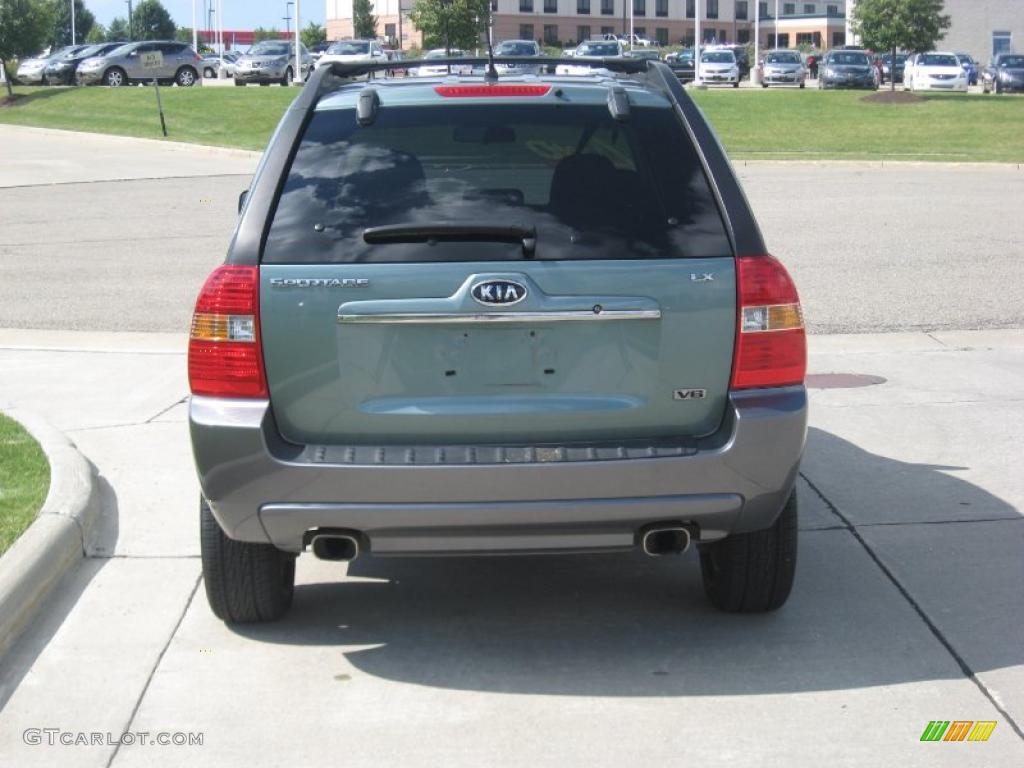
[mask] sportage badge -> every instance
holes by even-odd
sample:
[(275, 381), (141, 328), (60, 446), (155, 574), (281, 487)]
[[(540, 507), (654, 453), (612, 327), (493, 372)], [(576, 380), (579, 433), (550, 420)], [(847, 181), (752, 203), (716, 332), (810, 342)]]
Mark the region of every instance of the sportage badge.
[(505, 306), (514, 304), (523, 300), (527, 294), (527, 289), (525, 285), (511, 280), (489, 280), (472, 285), (471, 294), (476, 301), (485, 305), (500, 305)]

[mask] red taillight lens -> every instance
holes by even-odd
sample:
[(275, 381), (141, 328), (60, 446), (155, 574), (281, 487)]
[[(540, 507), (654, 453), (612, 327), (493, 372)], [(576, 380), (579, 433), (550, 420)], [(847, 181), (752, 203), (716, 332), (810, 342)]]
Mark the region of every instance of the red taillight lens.
[(188, 365), (190, 387), (192, 394), (226, 397), (261, 398), (268, 396), (259, 334), (259, 267), (226, 265), (218, 268), (209, 276), (198, 297), (193, 317), (189, 344)]
[(787, 386), (803, 383), (806, 372), (806, 338), (801, 307), (795, 285), (783, 266), (771, 256), (737, 258), (738, 319), (731, 388), (740, 389)]
[(434, 89), (437, 94), (443, 97), (458, 97), (469, 98), (492, 97), (539, 97), (547, 95), (551, 89), (551, 85), (507, 85), (496, 84), (492, 85), (470, 85), (436, 86)]

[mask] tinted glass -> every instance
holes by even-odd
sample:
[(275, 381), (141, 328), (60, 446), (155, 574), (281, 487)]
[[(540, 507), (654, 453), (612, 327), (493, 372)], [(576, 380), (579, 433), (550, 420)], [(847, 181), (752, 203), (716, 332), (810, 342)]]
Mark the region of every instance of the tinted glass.
[(265, 56), (278, 55), (288, 55), (290, 51), (290, 43), (281, 41), (262, 41), (252, 46), (249, 50), (250, 55)]
[(335, 43), (327, 49), (327, 53), (337, 55), (362, 55), (368, 53), (370, 46), (368, 42), (358, 42), (347, 41)]
[(829, 59), (829, 64), (849, 66), (869, 66), (870, 64), (867, 56), (862, 53), (857, 53), (839, 52), (831, 55)]
[(726, 52), (711, 52), (702, 54), (701, 59), (701, 63), (735, 63), (735, 58), (733, 52)]
[(799, 54), (787, 53), (769, 53), (766, 57), (766, 63), (777, 63), (798, 64), (802, 62)]
[(605, 57), (615, 57), (619, 56), (619, 45), (615, 42), (598, 41), (585, 43), (578, 47), (576, 53), (580, 56)]
[(539, 54), (535, 44), (527, 42), (503, 42), (496, 47), (494, 51), (495, 55), (506, 56), (534, 56)]
[(1002, 67), (1013, 68), (1024, 68), (1024, 56), (1002, 56), (998, 61), (998, 65)]
[(629, 122), (615, 122), (605, 106), (529, 107), (505, 106), (390, 107), (381, 110), (374, 125), (358, 128), (352, 109), (320, 111), (313, 116), (293, 161), (275, 211), (265, 247), (265, 263), (513, 260), (522, 258), (522, 247), (509, 243), (368, 244), (362, 239), (365, 228), (391, 224), (514, 224), (537, 229), (537, 260), (711, 257), (731, 254), (723, 223), (693, 146), (670, 108), (633, 108)]
[(922, 66), (957, 67), (961, 65), (955, 55), (926, 54), (920, 57), (918, 64)]

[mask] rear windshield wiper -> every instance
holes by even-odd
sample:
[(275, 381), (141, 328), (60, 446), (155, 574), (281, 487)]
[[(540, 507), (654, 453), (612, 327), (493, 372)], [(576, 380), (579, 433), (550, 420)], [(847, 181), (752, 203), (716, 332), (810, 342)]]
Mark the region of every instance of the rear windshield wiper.
[(534, 226), (443, 223), (439, 224), (421, 223), (376, 226), (365, 229), (363, 233), (363, 239), (366, 243), (373, 244), (435, 242), (494, 242), (517, 243), (521, 245), (524, 258), (533, 258), (536, 248), (537, 232)]

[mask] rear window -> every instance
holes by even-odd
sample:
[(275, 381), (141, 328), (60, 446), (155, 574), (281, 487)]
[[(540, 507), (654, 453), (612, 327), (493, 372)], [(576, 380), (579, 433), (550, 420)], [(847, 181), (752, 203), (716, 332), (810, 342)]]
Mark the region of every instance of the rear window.
[(957, 67), (961, 65), (955, 55), (927, 54), (921, 56), (918, 62), (919, 65), (924, 66)]
[(634, 108), (628, 121), (616, 122), (605, 106), (447, 106), (439, 107), (384, 107), (371, 126), (358, 127), (353, 109), (316, 111), (297, 150), (281, 192), (265, 244), (263, 259), (267, 263), (521, 260), (523, 250), (514, 244), (487, 242), (366, 244), (362, 236), (366, 228), (399, 224), (490, 224), (536, 228), (536, 260), (713, 257), (732, 253), (723, 222), (692, 143), (672, 110), (665, 108)]

